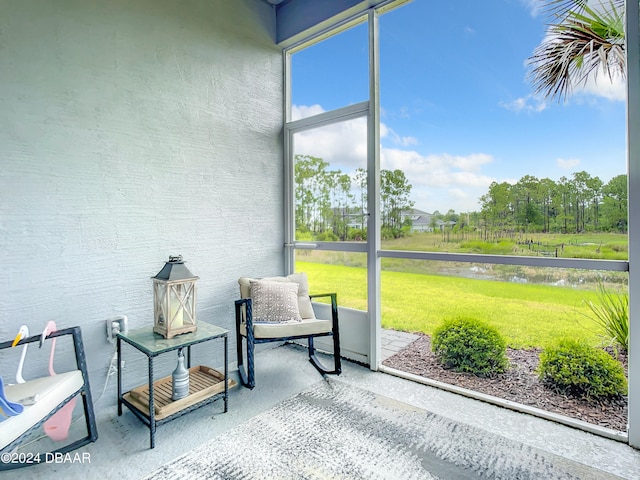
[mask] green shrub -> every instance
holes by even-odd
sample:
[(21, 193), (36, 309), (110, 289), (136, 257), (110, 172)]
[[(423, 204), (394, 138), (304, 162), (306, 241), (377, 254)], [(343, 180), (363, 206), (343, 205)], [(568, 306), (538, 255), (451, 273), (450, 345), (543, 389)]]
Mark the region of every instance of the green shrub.
[(611, 249), (612, 251), (617, 252), (622, 252), (626, 253), (627, 251), (627, 247), (625, 244), (613, 243), (607, 243), (605, 246)]
[(566, 394), (588, 399), (601, 399), (626, 394), (627, 388), (627, 382), (622, 365), (605, 351), (571, 339), (562, 339), (556, 345), (546, 349), (540, 354), (540, 363), (538, 369), (538, 375), (544, 385), (559, 393)]
[(445, 321), (434, 333), (432, 339), (432, 349), (439, 360), (446, 368), (450, 368), (456, 371), (472, 373), (479, 376), (488, 376), (504, 372), (509, 364), (506, 355), (506, 343), (496, 329), (476, 319), (462, 317)]
[(328, 231), (326, 231), (321, 233), (317, 234), (315, 240), (318, 241), (331, 241), (331, 242), (339, 240), (338, 236), (333, 233), (334, 232)]
[(305, 229), (298, 229), (297, 228), (295, 237), (297, 241), (312, 241), (313, 239), (313, 234), (309, 231)]
[(350, 228), (348, 231), (348, 239), (351, 240), (362, 241), (366, 241), (367, 237), (367, 230), (357, 229)]
[(460, 243), (460, 247), (464, 251), (488, 254), (511, 254), (516, 244), (510, 240), (501, 239), (498, 241), (468, 240)]

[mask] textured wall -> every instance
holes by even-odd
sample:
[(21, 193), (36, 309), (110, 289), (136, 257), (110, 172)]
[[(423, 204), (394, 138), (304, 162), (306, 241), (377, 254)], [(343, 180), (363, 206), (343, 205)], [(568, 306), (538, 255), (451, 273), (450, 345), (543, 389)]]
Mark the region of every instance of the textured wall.
[[(273, 9), (259, 0), (135, 0), (39, 0), (4, 0), (0, 20), (0, 202), (0, 339), (12, 338), (24, 322), (37, 334), (51, 318), (61, 326), (82, 325), (94, 392), (101, 392), (113, 348), (106, 340), (105, 319), (125, 313), (132, 328), (152, 324), (151, 277), (159, 271), (170, 254), (182, 254), (192, 272), (198, 276), (198, 318), (232, 328), (238, 276), (282, 273), (282, 63), (280, 51), (274, 46)], [(39, 352), (32, 348), (27, 358), (25, 378), (36, 373)], [(9, 377), (15, 361), (2, 351), (0, 372)], [(134, 359), (127, 372), (144, 376), (143, 359)], [(115, 377), (110, 386), (108, 402), (115, 403)]]

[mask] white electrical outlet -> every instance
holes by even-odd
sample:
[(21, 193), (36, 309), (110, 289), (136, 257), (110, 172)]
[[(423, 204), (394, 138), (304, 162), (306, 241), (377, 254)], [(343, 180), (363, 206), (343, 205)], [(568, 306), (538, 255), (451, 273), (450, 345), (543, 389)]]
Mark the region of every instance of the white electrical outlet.
[(128, 326), (128, 320), (126, 316), (122, 315), (122, 316), (115, 317), (106, 321), (107, 339), (110, 343), (114, 343), (118, 333), (126, 333)]

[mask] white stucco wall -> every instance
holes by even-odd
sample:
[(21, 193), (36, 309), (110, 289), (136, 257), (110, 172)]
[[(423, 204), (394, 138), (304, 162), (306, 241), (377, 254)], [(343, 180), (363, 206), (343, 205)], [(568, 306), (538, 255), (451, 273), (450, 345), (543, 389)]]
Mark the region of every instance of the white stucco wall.
[[(237, 277), (282, 274), (283, 263), (282, 99), (282, 54), (274, 44), (275, 26), (272, 8), (258, 0), (110, 0), (3, 0), (0, 18), (0, 205), (0, 340), (13, 339), (20, 325), (26, 323), (35, 334), (51, 319), (61, 326), (82, 326), (94, 394), (101, 392), (113, 347), (106, 341), (105, 320), (116, 315), (127, 314), (131, 328), (152, 324), (152, 293), (150, 276), (156, 275), (170, 255), (182, 254), (190, 270), (198, 277), (198, 318), (233, 330), (233, 301), (237, 296)], [(127, 372), (143, 380), (146, 374), (145, 358), (129, 349)], [(1, 351), (0, 374), (11, 377), (17, 356)], [(32, 347), (27, 357), (25, 378), (37, 373), (40, 353)], [(115, 376), (100, 403), (115, 404)], [(214, 358), (205, 364), (221, 362), (220, 348)], [(168, 374), (172, 370), (159, 365), (158, 374)], [(234, 357), (230, 333), (230, 361)]]

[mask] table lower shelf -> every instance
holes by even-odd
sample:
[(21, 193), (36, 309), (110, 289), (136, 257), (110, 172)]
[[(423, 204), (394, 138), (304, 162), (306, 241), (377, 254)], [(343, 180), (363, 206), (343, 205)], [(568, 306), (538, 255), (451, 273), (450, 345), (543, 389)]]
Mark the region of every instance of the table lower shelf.
[[(224, 392), (224, 374), (212, 368), (204, 366), (197, 366), (189, 368), (189, 395), (179, 400), (172, 400), (172, 377), (168, 376), (154, 382), (153, 390), (154, 396), (154, 416), (156, 420), (161, 420), (214, 396)], [(149, 416), (149, 384), (134, 388), (122, 397), (145, 415)], [(227, 385), (228, 390), (235, 387), (238, 383), (228, 378)]]

